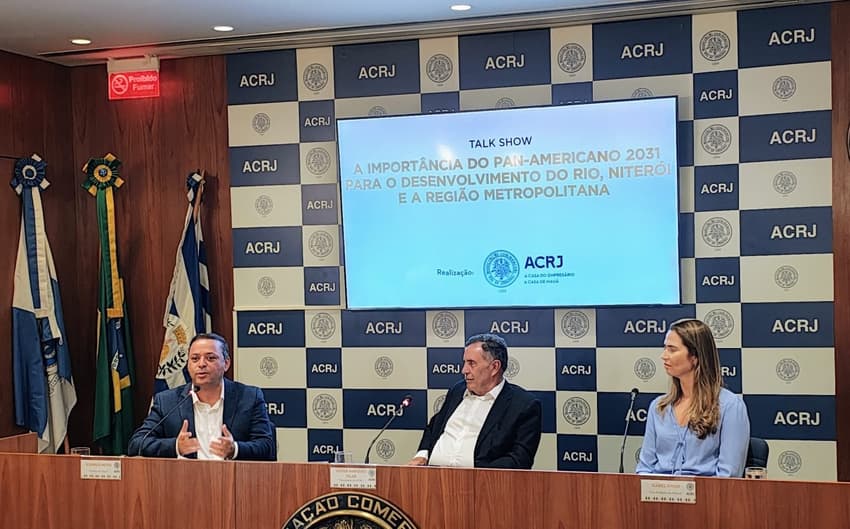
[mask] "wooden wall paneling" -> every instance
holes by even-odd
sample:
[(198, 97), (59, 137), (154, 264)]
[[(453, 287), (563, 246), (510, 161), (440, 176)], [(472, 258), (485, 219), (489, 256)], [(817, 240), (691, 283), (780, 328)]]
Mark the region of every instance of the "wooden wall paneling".
[(850, 38), (850, 2), (844, 1), (832, 4), (831, 36), (832, 40), (832, 122), (833, 182), (832, 186), (833, 204), (834, 300), (836, 414), (838, 473), (839, 480), (850, 481), (850, 155), (847, 143), (850, 124)]
[[(0, 248), (6, 249), (0, 253), (0, 301), (4, 309), (0, 313), (0, 370), (9, 374), (7, 384), (0, 384), (0, 436), (6, 436), (23, 431), (15, 425), (14, 390), (12, 383), (11, 316), (11, 307), (13, 291), (14, 270), (19, 232), (20, 213), (19, 200), (13, 191), (0, 192)], [(14, 136), (15, 128), (13, 93), (14, 88), (18, 83), (18, 71), (20, 60), (18, 56), (0, 51), (0, 156), (16, 157)], [(11, 178), (14, 163), (12, 159), (0, 158), (0, 176), (7, 175)]]
[[(51, 243), (63, 300), (66, 306), (74, 306), (75, 292), (70, 280), (76, 275), (76, 262), (69, 251), (75, 244), (74, 222), (75, 210), (73, 202), (67, 199), (70, 184), (69, 173), (72, 156), (72, 147), (68, 137), (70, 130), (70, 95), (67, 90), (69, 69), (51, 63), (0, 52), (0, 155), (15, 158), (38, 152), (48, 163), (47, 176), (52, 186), (43, 193), (44, 214), (48, 237)], [(0, 257), (0, 269), (3, 277), (0, 283), (0, 303), (7, 307), (0, 321), (0, 338), (8, 346), (0, 348), (0, 367), (8, 376), (8, 383), (0, 385), (0, 436), (22, 431), (14, 424), (14, 386), (12, 381), (11, 320), (11, 305), (14, 286), (14, 272), (20, 225), (20, 198), (7, 186), (4, 191), (0, 193), (0, 247), (5, 248)], [(12, 178), (14, 159), (0, 159), (0, 177), (4, 182)]]
[(185, 461), (126, 458), (107, 460), (121, 465), (122, 480), (97, 480), (81, 479), (80, 470), (81, 460), (79, 456), (58, 456), (15, 454), (0, 454), (0, 495), (3, 499), (3, 527), (13, 527), (49, 529), (79, 529), (101, 527), (131, 527), (141, 529), (155, 529), (173, 527), (201, 527), (230, 529), (234, 527), (235, 491), (234, 482), (235, 466), (218, 462)]
[(116, 505), (115, 511), (124, 511), (120, 524), (87, 527), (124, 527), (157, 529), (162, 528), (209, 528), (234, 529), (236, 504), (253, 503), (256, 509), (260, 506), (235, 485), (235, 465), (216, 461), (209, 461), (138, 458), (122, 458), (122, 469), (124, 485), (121, 497), (112, 500)]
[[(8, 374), (3, 378), (9, 382), (0, 384), (0, 436), (7, 436), (24, 431), (15, 425), (14, 389), (12, 377), (13, 366), (12, 349), (12, 311), (11, 307), (14, 288), (14, 272), (19, 234), (20, 216), (20, 208), (18, 196), (8, 187), (8, 191), (0, 189), (0, 249), (0, 275), (0, 303), (4, 307), (0, 314), (0, 371)], [(14, 165), (12, 160), (0, 159), (0, 175), (11, 175)]]
[(106, 145), (111, 126), (107, 108), (93, 104), (97, 96), (106, 99), (106, 87), (98, 94), (98, 88), (106, 83), (105, 66), (72, 69), (70, 73), (70, 88), (72, 103), (72, 121), (71, 142), (73, 146), (73, 163), (70, 177), (75, 184), (72, 194), (66, 198), (74, 202), (77, 212), (74, 225), (77, 243), (73, 253), (79, 270), (74, 280), (74, 288), (77, 294), (76, 310), (66, 316), (69, 338), (75, 346), (73, 365), (78, 398), (77, 412), (72, 415), (69, 434), (75, 445), (89, 445), (92, 438), (96, 350), (96, 317), (98, 285), (98, 230), (96, 220), (96, 201), (81, 187), (84, 177), (81, 168), (91, 156), (102, 156), (106, 152), (97, 152), (90, 148), (89, 142), (96, 141)]
[(0, 438), (0, 452), (36, 453), (38, 449), (37, 433), (31, 432)]
[[(418, 468), (398, 466), (376, 467), (378, 475), (376, 495), (388, 499), (409, 516), (422, 529), (426, 527), (442, 528), (455, 527), (462, 528), (487, 527), (477, 519), (471, 506), (478, 501), (491, 503), (487, 497), (475, 496), (479, 489), (478, 476), (476, 472), (470, 471), (459, 473), (454, 469), (435, 467)], [(531, 519), (525, 523), (514, 527), (535, 527)], [(523, 490), (519, 482), (514, 490), (517, 494)], [(493, 504), (501, 509), (503, 505)]]
[[(554, 527), (547, 524), (546, 513), (542, 507), (542, 498), (558, 497), (558, 503), (576, 505), (567, 499), (576, 497), (571, 487), (563, 487), (556, 491), (548, 489), (551, 482), (547, 472), (503, 472), (496, 470), (475, 470), (473, 506), (475, 526), (494, 528), (539, 527)], [(511, 501), (505, 501), (506, 492), (510, 490)]]
[[(212, 289), (214, 329), (230, 340), (232, 336), (232, 251), (230, 220), (225, 65), (224, 56), (161, 61), (161, 96), (152, 100), (107, 101), (105, 66), (75, 68), (71, 73), (74, 137), (74, 155), (78, 182), (84, 178), (79, 169), (90, 157), (99, 157), (110, 151), (121, 160), (126, 183), (116, 194), (120, 270), (124, 278), (133, 337), (137, 380), (135, 399), (136, 422), (140, 423), (147, 413), (163, 338), (162, 319), (187, 205), (185, 183), (190, 170), (203, 169), (211, 174), (205, 194), (203, 220)], [(77, 260), (83, 264), (78, 283), (81, 309), (79, 339), (88, 346), (83, 360), (89, 368), (89, 388), (93, 384), (96, 336), (94, 325), (97, 285), (97, 246), (94, 199), (80, 188), (75, 197), (79, 211), (76, 234), (87, 239), (77, 249)], [(90, 440), (92, 419), (90, 415), (75, 425), (78, 431), (86, 430)], [(91, 409), (94, 395), (88, 395), (87, 409)]]
[(125, 518), (122, 509), (115, 508), (120, 502), (124, 481), (84, 480), (80, 479), (80, 456), (0, 454), (0, 488), (4, 502), (3, 527), (37, 528), (48, 529), (95, 527), (123, 527)]
[(13, 109), (12, 99), (13, 87), (16, 83), (17, 77), (17, 68), (20, 57), (0, 50), (0, 155), (7, 156), (14, 156), (13, 150), (14, 144)]
[[(496, 471), (490, 470), (377, 466), (377, 490), (362, 490), (388, 500), (405, 512), (420, 529), (488, 527), (495, 529), (526, 527), (562, 529), (679, 529), (684, 522), (705, 529), (835, 529), (847, 527), (850, 516), (850, 484), (705, 478), (680, 478), (695, 483), (696, 504), (641, 502), (641, 481), (648, 476), (568, 472)], [(277, 529), (304, 504), (329, 492), (329, 464), (192, 461), (140, 458), (118, 458), (111, 460), (121, 465), (121, 481), (80, 479), (80, 457), (0, 453), (0, 496), (3, 502), (3, 527), (79, 528), (128, 526), (140, 529), (167, 527), (212, 527), (226, 529)]]
[[(387, 499), (408, 515), (421, 529), (450, 527), (457, 528), (486, 527), (484, 523), (475, 518), (474, 497), (478, 489), (475, 472), (444, 468), (421, 468), (380, 466), (374, 467), (377, 472), (377, 489), (361, 491)], [(323, 463), (291, 464), (246, 463), (237, 463), (236, 489), (243, 498), (252, 498), (250, 502), (238, 501), (236, 508), (236, 527), (248, 527), (256, 529), (280, 529), (291, 514), (316, 497), (341, 490), (329, 488), (330, 465)], [(497, 502), (498, 507), (505, 508), (504, 502)], [(523, 498), (517, 497), (516, 504), (520, 503)], [(518, 483), (515, 490), (522, 491)], [(517, 475), (513, 472), (507, 478)], [(533, 527), (530, 523), (523, 526)]]
[(255, 462), (236, 462), (235, 486), (242, 498), (250, 498), (252, 501), (237, 501), (235, 513), (235, 526), (256, 529), (281, 529), (289, 516), (311, 499), (330, 492), (329, 483), (330, 465), (317, 463), (299, 464), (271, 464)]

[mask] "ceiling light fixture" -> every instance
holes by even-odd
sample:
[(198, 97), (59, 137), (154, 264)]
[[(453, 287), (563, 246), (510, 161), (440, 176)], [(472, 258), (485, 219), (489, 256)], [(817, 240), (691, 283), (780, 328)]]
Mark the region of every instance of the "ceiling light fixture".
[(219, 32), (229, 32), (234, 30), (234, 27), (226, 25), (217, 25), (212, 27), (213, 30)]
[(470, 10), (472, 6), (467, 4), (455, 4), (450, 6), (450, 9), (454, 11), (465, 11)]
[(83, 38), (74, 38), (70, 40), (71, 43), (77, 45), (89, 45), (91, 44), (91, 40)]

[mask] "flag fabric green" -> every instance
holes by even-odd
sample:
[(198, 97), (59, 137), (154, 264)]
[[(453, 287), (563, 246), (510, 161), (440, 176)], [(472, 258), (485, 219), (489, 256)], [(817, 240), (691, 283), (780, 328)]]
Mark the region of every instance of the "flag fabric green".
[(82, 170), (88, 176), (82, 185), (97, 200), (97, 219), (100, 244), (98, 314), (98, 327), (93, 440), (101, 446), (105, 454), (117, 455), (126, 453), (128, 442), (134, 427), (132, 394), (135, 381), (134, 364), (130, 327), (127, 315), (123, 281), (119, 273), (116, 237), (114, 191), (124, 183), (119, 174), (121, 162), (111, 153), (104, 157), (90, 159)]

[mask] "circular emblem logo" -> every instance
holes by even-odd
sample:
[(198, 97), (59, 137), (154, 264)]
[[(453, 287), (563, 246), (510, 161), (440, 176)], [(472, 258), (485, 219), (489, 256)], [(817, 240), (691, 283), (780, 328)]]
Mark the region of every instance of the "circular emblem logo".
[(457, 317), (450, 312), (442, 311), (435, 314), (432, 324), (432, 330), (437, 337), (446, 340), (455, 336), (459, 328), (459, 323)]
[(374, 366), (375, 373), (382, 378), (386, 378), (392, 374), (394, 368), (394, 364), (390, 358), (386, 356), (381, 356), (376, 359)]
[(782, 265), (775, 271), (774, 278), (776, 284), (783, 289), (789, 289), (795, 286), (798, 281), (799, 277), (798, 271), (793, 266), (787, 265)]
[(773, 187), (778, 194), (787, 195), (793, 192), (797, 186), (797, 177), (793, 172), (787, 171), (781, 171), (776, 174), (773, 180)]
[(333, 318), (329, 313), (321, 312), (314, 315), (310, 324), (310, 328), (313, 336), (322, 341), (327, 340), (333, 336), (335, 331), (335, 322)]
[(276, 285), (274, 281), (271, 277), (267, 276), (263, 276), (258, 280), (257, 285), (257, 291), (263, 296), (267, 298), (272, 296), (276, 289)]
[(776, 364), (776, 375), (782, 380), (786, 382), (791, 382), (798, 378), (801, 370), (799, 363), (795, 360), (791, 358), (783, 358)]
[(796, 474), (802, 467), (802, 458), (798, 452), (791, 450), (786, 450), (779, 454), (778, 461), (778, 465), (781, 470), (789, 474)]
[(387, 114), (387, 111), (383, 106), (377, 105), (369, 109), (368, 114), (368, 116), (383, 116)]
[(503, 288), (511, 285), (519, 277), (519, 262), (513, 254), (504, 250), (498, 250), (489, 254), (485, 260), (484, 265), (484, 275), (488, 283), (498, 288)]
[(637, 360), (634, 365), (634, 374), (640, 379), (644, 381), (650, 380), (656, 373), (656, 366), (654, 361), (650, 358), (642, 357)]
[(580, 311), (574, 310), (569, 310), (561, 317), (561, 330), (564, 335), (572, 339), (579, 339), (587, 335), (590, 329), (590, 321), (586, 314)]
[(315, 92), (323, 89), (327, 84), (329, 79), (328, 70), (322, 65), (318, 63), (311, 63), (305, 69), (303, 75), (303, 83), (308, 89)]
[(443, 83), (451, 77), (453, 70), (453, 65), (452, 61), (447, 55), (441, 54), (435, 54), (429, 58), (426, 64), (426, 74), (431, 81), (438, 84)]
[(653, 92), (648, 88), (642, 87), (634, 90), (631, 97), (634, 98), (645, 98), (654, 96)]
[(253, 116), (252, 122), (252, 127), (254, 131), (261, 135), (265, 134), (269, 130), (271, 126), (271, 120), (269, 115), (265, 113), (258, 113)]
[(513, 357), (509, 357), (507, 366), (505, 370), (504, 376), (508, 379), (513, 379), (520, 371), (521, 367), (518, 361)]
[(330, 255), (333, 249), (333, 238), (328, 232), (321, 230), (311, 234), (308, 240), (308, 248), (312, 255), (318, 258), (324, 258)]
[(701, 143), (704, 150), (711, 155), (718, 155), (723, 153), (728, 150), (732, 142), (732, 135), (730, 131), (726, 126), (719, 124), (714, 124), (706, 128), (701, 135)]
[[(386, 529), (395, 528), (418, 529), (417, 525), (402, 509), (383, 498), (362, 492), (348, 490), (328, 494), (312, 499), (296, 509), (280, 529)], [(374, 478), (374, 468), (367, 471)]]
[(269, 356), (264, 356), (260, 361), (259, 365), (259, 369), (260, 373), (269, 378), (273, 377), (278, 371), (278, 363), (274, 358)]
[(712, 30), (704, 34), (700, 40), (699, 47), (701, 56), (710, 62), (716, 62), (724, 58), (729, 52), (731, 48), (731, 40), (725, 32), (718, 30)]
[(271, 197), (267, 195), (261, 195), (256, 198), (254, 206), (255, 206), (255, 210), (259, 215), (263, 217), (267, 217), (274, 209), (274, 203)]
[(322, 176), (328, 171), (331, 165), (331, 157), (327, 150), (321, 147), (314, 147), (308, 151), (305, 160), (306, 167), (311, 173), (317, 176)]
[(796, 92), (797, 87), (796, 82), (791, 76), (779, 76), (774, 82), (772, 87), (774, 95), (778, 98), (784, 100), (790, 99)]
[(703, 241), (711, 247), (719, 248), (728, 244), (732, 237), (732, 226), (727, 220), (721, 217), (711, 217), (703, 225), (701, 230)]
[(394, 443), (389, 439), (384, 438), (378, 441), (375, 446), (376, 454), (381, 458), (386, 461), (390, 459), (395, 455), (396, 449)]
[(505, 97), (498, 99), (494, 107), (498, 109), (511, 108), (515, 107), (515, 102), (512, 98), (508, 97)]
[(582, 69), (586, 63), (586, 53), (583, 47), (576, 43), (567, 43), (559, 49), (557, 56), (557, 63), (561, 70), (570, 74), (575, 73)]
[(312, 403), (312, 409), (314, 416), (322, 421), (328, 421), (334, 418), (338, 410), (338, 406), (336, 400), (332, 395), (324, 393), (314, 396)]
[(721, 309), (716, 309), (707, 313), (703, 319), (706, 324), (711, 330), (715, 338), (719, 340), (728, 337), (732, 332), (734, 328), (734, 318), (728, 311)]
[(635, 451), (634, 455), (634, 459), (636, 464), (639, 463), (641, 451), (641, 449), (640, 447)]
[(446, 398), (445, 394), (438, 396), (435, 400), (433, 405), (432, 408), (433, 413), (436, 414), (442, 407), (444, 403)]
[(578, 397), (571, 397), (566, 400), (562, 409), (562, 413), (565, 420), (570, 424), (574, 426), (581, 426), (589, 421), (591, 414), (591, 409), (589, 404), (584, 398)]

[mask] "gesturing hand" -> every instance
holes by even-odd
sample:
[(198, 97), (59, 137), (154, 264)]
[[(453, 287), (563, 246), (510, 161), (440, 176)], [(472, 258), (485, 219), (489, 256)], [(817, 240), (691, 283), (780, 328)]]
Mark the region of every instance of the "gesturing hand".
[(234, 439), (224, 423), (221, 428), (222, 436), (215, 439), (214, 438), (210, 444), (210, 452), (223, 458), (224, 459), (232, 459), (235, 453)]
[(188, 429), (188, 420), (184, 419), (182, 426), (177, 438), (177, 450), (179, 455), (184, 456), (198, 452), (200, 448), (200, 444), (197, 438), (193, 438), (191, 433)]

